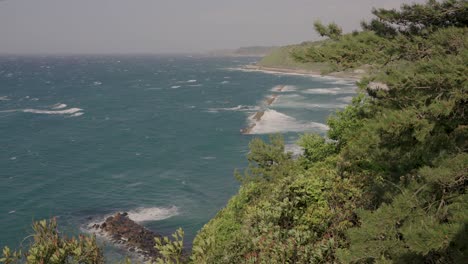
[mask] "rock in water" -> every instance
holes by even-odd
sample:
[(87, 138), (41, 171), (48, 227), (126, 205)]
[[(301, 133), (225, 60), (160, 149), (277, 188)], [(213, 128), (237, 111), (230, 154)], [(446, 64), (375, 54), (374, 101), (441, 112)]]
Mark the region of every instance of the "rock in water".
[(136, 223), (128, 217), (127, 213), (118, 213), (113, 216), (107, 218), (98, 228), (110, 236), (113, 242), (121, 244), (128, 248), (131, 252), (135, 251), (147, 258), (156, 258), (161, 256), (158, 251), (154, 248), (155, 244), (154, 237), (161, 237), (160, 235), (153, 232)]

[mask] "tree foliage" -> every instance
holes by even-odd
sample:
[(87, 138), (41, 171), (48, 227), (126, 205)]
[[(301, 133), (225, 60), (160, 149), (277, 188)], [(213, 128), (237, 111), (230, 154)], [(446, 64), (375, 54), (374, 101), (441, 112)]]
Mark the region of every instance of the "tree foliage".
[(320, 21), (315, 21), (314, 23), (314, 27), (316, 31), (320, 36), (324, 37), (328, 37), (331, 39), (337, 39), (341, 36), (343, 31), (341, 27), (340, 27), (335, 23), (331, 23), (327, 25), (323, 25)]
[[(204, 248), (207, 263), (447, 263), (460, 263), (467, 258), (467, 184), (467, 117), (468, 85), (467, 81), (468, 41), (466, 22), (466, 1), (447, 0), (441, 2), (429, 1), (425, 4), (403, 5), (401, 10), (373, 10), (376, 19), (364, 24), (364, 31), (337, 37), (330, 34), (330, 28), (320, 23), (314, 25), (318, 33), (331, 39), (294, 55), (300, 62), (331, 62), (336, 70), (352, 69), (365, 66), (369, 71), (368, 76), (359, 82), (360, 91), (349, 106), (328, 119), (328, 139), (308, 134), (301, 137), (299, 143), (304, 149), (303, 155), (295, 161), (283, 153), (280, 139), (268, 144), (257, 139), (251, 144), (250, 167), (244, 176), (255, 181), (244, 181), (239, 193), (198, 235), (194, 245)], [(205, 246), (207, 238), (217, 242), (215, 246)], [(228, 240), (223, 240), (227, 229), (231, 231)]]
[(57, 223), (54, 218), (49, 221), (44, 220), (33, 223), (34, 234), (32, 235), (33, 239), (31, 244), (24, 254), (19, 251), (11, 251), (7, 246), (3, 251), (3, 256), (0, 260), (1, 263), (10, 264), (18, 263), (39, 264), (47, 263), (54, 264), (97, 264), (104, 263), (104, 259), (100, 247), (97, 245), (95, 237), (89, 237), (81, 235), (77, 238), (66, 238), (61, 236), (57, 228)]

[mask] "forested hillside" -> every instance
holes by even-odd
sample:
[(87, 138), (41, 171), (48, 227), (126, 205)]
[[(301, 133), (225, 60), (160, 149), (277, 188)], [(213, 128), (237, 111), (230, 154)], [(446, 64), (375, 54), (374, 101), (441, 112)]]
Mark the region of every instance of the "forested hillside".
[(296, 60), (306, 63), (330, 63), (334, 70), (345, 70), (365, 66), (369, 67), (369, 76), (359, 82), (360, 91), (350, 106), (328, 119), (330, 128), (326, 140), (317, 135), (304, 135), (298, 143), (304, 148), (304, 155), (296, 160), (284, 152), (284, 144), (279, 136), (272, 137), (268, 144), (258, 139), (251, 141), (248, 170), (238, 176), (242, 182), (241, 190), (216, 217), (204, 227), (194, 242), (193, 263), (464, 263), (468, 260), (467, 251), (468, 197), (466, 193), (468, 180), (467, 127), (468, 71), (467, 33), (468, 2), (450, 0), (442, 2), (430, 1), (423, 5), (403, 5), (400, 10), (373, 9), (374, 19), (362, 24), (362, 31), (343, 35), (337, 25), (315, 24), (317, 31), (331, 39), (322, 45), (309, 47), (293, 54)]
[[(362, 30), (343, 35), (338, 25), (315, 23), (316, 30), (330, 40), (292, 52), (294, 60), (304, 63), (327, 63), (336, 71), (368, 67), (368, 75), (358, 83), (360, 90), (349, 106), (328, 119), (329, 130), (325, 138), (315, 134), (304, 134), (298, 143), (305, 151), (298, 159), (286, 152), (280, 135), (271, 136), (269, 143), (256, 138), (250, 143), (249, 168), (235, 174), (242, 184), (239, 191), (219, 213), (202, 229), (194, 241), (189, 263), (463, 263), (468, 262), (468, 142), (468, 79), (468, 0), (430, 1), (425, 4), (403, 5), (400, 10), (375, 9), (373, 20), (362, 23)], [(101, 263), (100, 255), (89, 253), (96, 247), (93, 241), (79, 240), (80, 248), (74, 249), (68, 241), (68, 252), (83, 263)], [(27, 263), (76, 263), (48, 261), (59, 249), (38, 239), (27, 257), (37, 256)], [(180, 263), (180, 236), (176, 235), (173, 243), (159, 241), (158, 247), (165, 256), (158, 263)], [(6, 250), (4, 263), (13, 263), (16, 255)], [(52, 250), (49, 255), (37, 253), (44, 249)], [(88, 251), (89, 259), (81, 258)]]

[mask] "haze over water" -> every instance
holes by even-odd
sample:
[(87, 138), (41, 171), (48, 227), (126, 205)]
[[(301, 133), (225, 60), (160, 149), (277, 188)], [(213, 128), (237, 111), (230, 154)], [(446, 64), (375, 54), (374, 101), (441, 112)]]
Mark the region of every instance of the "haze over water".
[[(254, 62), (255, 58), (223, 58), (168, 56), (82, 56), (47, 57), (7, 56), (0, 59), (0, 248), (6, 245), (14, 247), (29, 234), (32, 221), (57, 216), (62, 230), (69, 233), (85, 232), (87, 224), (119, 211), (130, 212), (130, 217), (158, 233), (169, 234), (180, 226), (186, 231), (186, 241), (189, 245), (195, 234), (227, 201), (237, 190), (239, 185), (233, 177), (234, 168), (245, 168), (249, 141), (255, 136), (265, 137), (271, 133), (284, 133), (289, 149), (297, 151), (293, 144), (298, 134), (306, 131), (324, 133), (327, 116), (348, 103), (355, 89), (353, 83), (340, 80), (294, 75), (279, 75), (235, 70), (239, 66)], [(255, 125), (251, 135), (242, 135), (239, 130), (255, 122), (248, 117), (261, 110), (265, 111), (262, 120)], [(265, 98), (278, 93), (278, 99), (270, 106), (264, 105)], [(277, 86), (287, 85), (279, 93)]]

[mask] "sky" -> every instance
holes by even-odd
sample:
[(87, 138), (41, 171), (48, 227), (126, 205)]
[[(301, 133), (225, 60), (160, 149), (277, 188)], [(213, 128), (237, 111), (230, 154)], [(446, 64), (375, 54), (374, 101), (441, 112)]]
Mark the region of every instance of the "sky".
[(41, 54), (58, 53), (184, 53), (203, 52), (221, 49), (233, 49), (244, 46), (264, 45), (269, 46), (299, 43), (303, 41), (320, 39), (313, 29), (313, 21), (318, 20), (325, 22), (336, 22), (347, 32), (357, 29), (361, 20), (370, 17), (371, 7), (398, 8), (401, 3), (424, 2), (422, 0), (260, 0), (0, 0), (0, 53), (24, 54), (28, 53)]

